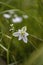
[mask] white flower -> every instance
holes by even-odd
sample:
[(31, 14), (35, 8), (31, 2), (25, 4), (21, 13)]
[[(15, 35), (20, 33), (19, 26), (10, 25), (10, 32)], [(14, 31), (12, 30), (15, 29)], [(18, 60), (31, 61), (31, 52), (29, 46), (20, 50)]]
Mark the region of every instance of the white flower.
[(15, 23), (17, 23), (22, 22), (22, 18), (20, 17), (16, 17), (11, 20)]
[(27, 36), (29, 35), (26, 31), (27, 29), (25, 25), (24, 27), (22, 27), (21, 31), (19, 28), (18, 32), (14, 32), (13, 35), (13, 36), (18, 37), (18, 40), (23, 40), (26, 44), (28, 41)]
[(11, 16), (12, 15), (6, 14), (3, 15), (4, 17), (9, 19)]
[(23, 18), (26, 19), (29, 17), (27, 15), (23, 15)]

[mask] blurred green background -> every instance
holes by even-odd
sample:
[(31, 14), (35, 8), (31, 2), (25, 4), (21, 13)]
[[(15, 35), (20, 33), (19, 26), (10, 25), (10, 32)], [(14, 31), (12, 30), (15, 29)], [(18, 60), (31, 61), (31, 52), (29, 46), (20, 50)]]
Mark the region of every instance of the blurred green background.
[[(2, 58), (3, 62), (4, 64), (4, 62), (8, 65), (8, 64), (11, 65), (9, 64), (14, 65), (14, 64), (17, 65), (43, 65), (43, 0), (0, 0), (0, 35), (0, 39), (2, 39), (2, 41), (0, 41), (0, 44), (1, 44), (8, 49), (8, 52), (7, 52), (0, 46), (0, 58)], [(9, 26), (11, 22), (11, 20), (8, 20), (3, 17), (3, 14), (1, 14), (3, 11), (10, 10), (11, 9), (19, 9), (20, 10), (19, 13), (21, 16), (21, 11), (26, 13), (27, 14), (29, 18), (27, 20), (23, 20), (23, 22), (22, 23), (18, 23), (14, 24), (14, 29), (17, 30), (20, 28), (24, 27), (22, 26), (27, 26), (27, 32), (31, 35), (28, 36), (28, 40), (29, 40), (27, 44), (26, 44), (22, 41), (18, 41), (18, 39), (13, 37), (12, 36), (11, 34), (13, 33), (9, 32)], [(7, 35), (12, 37), (12, 39), (9, 39), (5, 36), (3, 34)]]

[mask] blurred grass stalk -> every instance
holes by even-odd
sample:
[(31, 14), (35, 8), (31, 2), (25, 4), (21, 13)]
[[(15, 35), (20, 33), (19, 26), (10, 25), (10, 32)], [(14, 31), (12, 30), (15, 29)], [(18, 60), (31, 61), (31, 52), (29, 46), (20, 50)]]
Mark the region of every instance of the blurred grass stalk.
[(2, 48), (7, 52), (8, 52), (8, 48), (7, 50), (1, 43), (0, 46)]

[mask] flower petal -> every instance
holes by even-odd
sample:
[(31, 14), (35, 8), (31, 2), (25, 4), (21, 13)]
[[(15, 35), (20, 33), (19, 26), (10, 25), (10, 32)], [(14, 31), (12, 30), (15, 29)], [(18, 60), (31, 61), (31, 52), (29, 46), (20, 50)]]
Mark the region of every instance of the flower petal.
[(20, 17), (15, 17), (17, 18), (13, 18), (12, 20), (14, 23), (18, 23), (22, 22), (22, 18)]
[(24, 33), (27, 29), (27, 28), (26, 26), (22, 27), (21, 31), (22, 30)]
[(19, 28), (18, 32), (21, 33), (21, 30)]
[(16, 32), (12, 34), (14, 35), (12, 36), (18, 37), (20, 35), (18, 34), (20, 33)]
[(19, 39), (17, 40), (21, 40), (22, 38), (21, 34), (20, 36), (19, 34)]
[(23, 40), (26, 44), (28, 40), (26, 36), (24, 36), (23, 39)]
[(11, 16), (12, 15), (6, 14), (3, 15), (4, 17), (9, 19)]
[(28, 36), (29, 35), (26, 31), (25, 34), (25, 36)]

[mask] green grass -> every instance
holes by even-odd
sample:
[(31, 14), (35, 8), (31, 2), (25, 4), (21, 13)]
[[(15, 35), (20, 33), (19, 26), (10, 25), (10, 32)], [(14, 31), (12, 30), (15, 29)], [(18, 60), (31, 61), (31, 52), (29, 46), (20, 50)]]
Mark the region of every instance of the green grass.
[[(10, 65), (15, 65), (13, 64), (18, 65), (43, 65), (43, 0), (0, 0), (0, 58), (2, 58), (3, 62), (4, 60), (6, 64), (8, 65), (12, 64)], [(3, 16), (4, 12), (5, 14), (7, 10), (17, 10), (17, 12), (16, 13), (20, 16), (24, 15), (22, 14), (27, 14), (28, 15), (28, 19), (22, 19), (24, 20), (20, 23), (14, 23), (14, 31), (10, 32), (9, 29), (11, 28), (10, 25), (11, 24), (13, 23), (11, 19), (9, 20), (4, 18)], [(23, 26), (27, 26), (27, 31), (30, 35), (28, 37), (28, 42), (26, 45), (23, 41), (19, 41), (18, 38), (13, 37), (12, 34), (13, 32), (17, 30), (22, 28)]]

